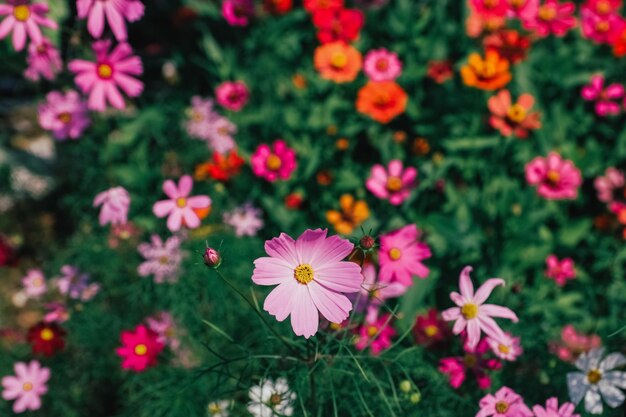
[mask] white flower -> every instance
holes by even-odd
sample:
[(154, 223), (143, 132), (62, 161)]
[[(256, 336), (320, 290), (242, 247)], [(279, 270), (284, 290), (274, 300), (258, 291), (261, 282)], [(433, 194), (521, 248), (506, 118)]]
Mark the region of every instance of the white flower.
[(209, 403), (207, 408), (209, 417), (229, 417), (229, 410), (231, 406), (231, 400), (221, 400)]
[(291, 416), (293, 413), (293, 407), (292, 405), (296, 398), (296, 394), (289, 391), (289, 387), (286, 379), (282, 378), (278, 378), (275, 382), (268, 380), (263, 381), (258, 385), (251, 387), (249, 391), (249, 397), (251, 401), (248, 405), (248, 411), (256, 417), (274, 417)]
[(571, 400), (574, 404), (578, 404), (584, 397), (585, 401), (585, 409), (591, 414), (602, 414), (603, 410), (602, 398), (611, 409), (620, 406), (626, 398), (624, 394), (619, 388), (626, 389), (626, 372), (612, 370), (626, 364), (626, 357), (619, 353), (611, 353), (603, 359), (604, 349), (598, 348), (581, 355), (574, 365), (583, 372), (572, 372), (567, 374), (567, 383)]

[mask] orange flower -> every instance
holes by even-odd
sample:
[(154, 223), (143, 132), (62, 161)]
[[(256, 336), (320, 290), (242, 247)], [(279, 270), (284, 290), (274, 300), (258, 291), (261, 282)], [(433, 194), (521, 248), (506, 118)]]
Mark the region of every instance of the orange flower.
[(355, 201), (354, 196), (347, 194), (345, 194), (340, 197), (339, 203), (342, 211), (332, 210), (327, 211), (326, 216), (328, 222), (333, 225), (337, 233), (346, 235), (352, 233), (355, 227), (356, 227), (363, 223), (369, 216), (369, 209), (367, 203), (362, 200)]
[(362, 67), (362, 57), (360, 52), (352, 46), (340, 41), (325, 44), (316, 48), (314, 58), (314, 64), (321, 77), (339, 83), (350, 82), (354, 80), (357, 76)]
[(397, 116), (404, 112), (407, 104), (408, 98), (407, 94), (398, 84), (392, 81), (375, 82), (371, 81), (359, 90), (356, 105), (358, 111), (367, 115), (381, 123), (387, 123)]
[(465, 85), (485, 90), (494, 90), (505, 86), (512, 78), (509, 68), (509, 62), (501, 57), (497, 52), (490, 50), (486, 52), (484, 60), (478, 53), (471, 53), (468, 59), (468, 64), (461, 68), (461, 75)]

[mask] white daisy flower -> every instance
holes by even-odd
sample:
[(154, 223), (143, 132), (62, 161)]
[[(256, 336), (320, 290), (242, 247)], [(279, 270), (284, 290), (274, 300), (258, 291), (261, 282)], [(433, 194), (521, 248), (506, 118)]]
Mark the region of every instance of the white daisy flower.
[(567, 382), (570, 398), (573, 403), (577, 404), (584, 398), (585, 409), (592, 414), (602, 414), (603, 410), (602, 398), (611, 409), (620, 406), (624, 401), (626, 397), (619, 388), (626, 389), (626, 372), (613, 370), (626, 364), (626, 357), (618, 352), (607, 355), (603, 360), (604, 348), (598, 348), (580, 356), (574, 364), (581, 372), (571, 372), (567, 374)]
[(286, 379), (282, 378), (278, 378), (275, 382), (271, 380), (267, 380), (263, 381), (258, 385), (251, 387), (249, 391), (249, 395), (250, 401), (247, 408), (250, 413), (256, 417), (280, 417), (284, 416), (288, 417), (293, 414), (293, 407), (292, 405), (296, 398), (296, 394), (289, 391), (289, 387)]
[(231, 405), (231, 400), (221, 400), (209, 403), (207, 409), (209, 417), (229, 417), (229, 412)]

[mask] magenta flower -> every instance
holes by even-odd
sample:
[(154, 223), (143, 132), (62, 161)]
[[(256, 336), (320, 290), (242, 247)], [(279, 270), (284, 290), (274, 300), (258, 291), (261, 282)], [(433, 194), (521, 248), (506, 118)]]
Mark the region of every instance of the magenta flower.
[(235, 147), (235, 142), (233, 136), (237, 131), (236, 126), (225, 117), (221, 116), (213, 110), (213, 101), (210, 99), (203, 99), (197, 95), (192, 98), (192, 106), (188, 111), (188, 119), (185, 126), (190, 137), (206, 141), (209, 148), (219, 153), (227, 153)]
[(496, 359), (488, 359), (484, 358), (485, 354), (490, 350), (487, 341), (483, 338), (475, 348), (470, 348), (467, 343), (464, 346), (465, 355), (461, 357), (452, 357), (441, 359), (439, 363), (439, 371), (448, 376), (450, 385), (457, 390), (463, 384), (466, 379), (467, 373), (471, 371), (475, 375), (479, 388), (484, 390), (489, 388), (491, 384), (491, 379), (486, 371), (500, 369), (501, 365), (500, 361)]
[(420, 278), (424, 279), (428, 276), (429, 270), (421, 261), (431, 257), (431, 253), (430, 249), (426, 243), (419, 241), (421, 235), (421, 231), (417, 229), (416, 225), (410, 224), (390, 233), (380, 236), (380, 243), (379, 261), (380, 267), (379, 278), (382, 283), (390, 283), (397, 282), (407, 287), (413, 284), (412, 276), (416, 275)]
[(546, 0), (539, 6), (535, 15), (522, 15), (522, 22), (525, 29), (533, 31), (539, 36), (544, 37), (552, 34), (559, 37), (564, 36), (571, 29), (576, 26), (576, 18), (572, 15), (575, 11), (575, 4), (572, 2), (560, 2), (557, 0)]
[(529, 184), (538, 186), (537, 190), (537, 194), (546, 199), (552, 200), (569, 199), (575, 199), (578, 193), (578, 189), (582, 183), (582, 178), (580, 170), (569, 160), (563, 160), (561, 156), (555, 152), (550, 152), (546, 158), (542, 157), (537, 157), (527, 164), (525, 168), (526, 175), (526, 179)]
[(146, 260), (139, 265), (137, 271), (140, 276), (145, 277), (152, 275), (154, 276), (154, 282), (159, 284), (164, 282), (173, 283), (177, 281), (179, 277), (180, 267), (184, 255), (180, 249), (181, 239), (177, 236), (169, 237), (164, 243), (158, 235), (154, 234), (151, 237), (151, 243), (142, 243), (138, 245), (138, 251)]
[(541, 405), (536, 405), (531, 409), (534, 413), (535, 417), (580, 417), (580, 414), (574, 414), (575, 406), (573, 403), (567, 402), (563, 403), (559, 408), (558, 400), (555, 396), (546, 401), (546, 408), (539, 406)]
[(236, 81), (234, 82), (223, 82), (215, 89), (215, 94), (218, 104), (229, 110), (236, 111), (240, 111), (247, 103), (249, 99), (249, 91), (245, 83), (241, 81)]
[(555, 255), (551, 255), (546, 258), (547, 271), (546, 269), (545, 273), (547, 277), (554, 280), (557, 284), (562, 287), (566, 284), (567, 280), (572, 280), (575, 278), (576, 274), (574, 267), (574, 261), (570, 258), (566, 258), (559, 260)]
[(254, 5), (252, 0), (223, 0), (222, 7), (222, 14), (230, 26), (247, 26), (252, 18), (254, 17)]
[(163, 191), (170, 198), (156, 202), (153, 206), (153, 213), (159, 218), (168, 217), (167, 224), (168, 229), (173, 232), (180, 230), (183, 227), (194, 229), (200, 226), (200, 218), (195, 210), (208, 208), (212, 202), (210, 197), (203, 195), (188, 197), (193, 187), (193, 181), (190, 175), (184, 175), (179, 179), (178, 186), (171, 180), (166, 180), (163, 185)]
[(282, 139), (278, 139), (270, 146), (266, 144), (259, 145), (252, 156), (250, 161), (253, 173), (257, 176), (265, 179), (271, 182), (278, 180), (287, 180), (291, 175), (297, 166), (295, 151), (286, 144)]
[(377, 356), (383, 351), (389, 348), (392, 344), (391, 338), (396, 335), (396, 331), (390, 324), (390, 314), (385, 314), (372, 321), (367, 321), (360, 326), (357, 330), (357, 337), (355, 341), (355, 348), (361, 351), (370, 347), (372, 356)]
[(487, 341), (492, 351), (498, 358), (509, 361), (514, 361), (524, 352), (520, 344), (520, 337), (513, 337), (508, 333), (504, 333), (502, 338), (498, 339), (487, 337)]
[(624, 96), (624, 86), (618, 83), (613, 83), (605, 87), (604, 84), (605, 80), (602, 75), (595, 75), (591, 77), (590, 83), (583, 88), (581, 94), (584, 100), (589, 101), (595, 101), (595, 111), (598, 116), (604, 117), (610, 115), (618, 115), (622, 109), (618, 101)]
[[(124, 109), (126, 105), (123, 97), (119, 90), (123, 91), (130, 97), (138, 97), (142, 92), (144, 86), (142, 82), (133, 77), (143, 74), (143, 67), (140, 58), (134, 55), (131, 47), (126, 43), (119, 43), (110, 53), (111, 41), (96, 41), (92, 46), (96, 57), (96, 62), (77, 59), (70, 62), (67, 69), (76, 74), (75, 81), (83, 93), (89, 94), (88, 105), (91, 110), (104, 111), (108, 103), (118, 109)], [(97, 0), (96, 3), (104, 3), (100, 0)]]
[(2, 397), (6, 400), (16, 400), (13, 406), (14, 413), (22, 413), (28, 410), (34, 411), (40, 409), (42, 404), (40, 397), (48, 391), (47, 382), (50, 377), (50, 370), (42, 366), (36, 359), (28, 363), (18, 362), (14, 364), (15, 376), (4, 376), (1, 381), (3, 388)]
[(620, 36), (624, 28), (624, 19), (619, 15), (615, 13), (603, 15), (595, 13), (588, 8), (583, 8), (581, 15), (582, 15), (582, 30), (583, 36), (599, 44), (608, 43), (612, 43), (616, 38)]
[(117, 40), (121, 42), (127, 40), (127, 30), (125, 21), (131, 22), (138, 21), (144, 14), (144, 6), (142, 2), (138, 0), (77, 0), (76, 4), (79, 19), (89, 18), (87, 24), (89, 33), (96, 39), (100, 39), (104, 31), (105, 19)]
[(296, 241), (282, 232), (279, 237), (266, 241), (265, 250), (269, 256), (256, 259), (252, 280), (256, 285), (279, 285), (265, 298), (264, 309), (279, 321), (284, 321), (290, 314), (292, 327), (296, 335), (308, 338), (317, 333), (319, 322), (318, 310), (324, 318), (332, 323), (341, 323), (347, 318), (352, 308), (351, 301), (343, 294), (358, 292), (363, 278), (360, 272), (360, 267), (354, 262), (342, 261), (354, 250), (354, 245), (347, 240), (335, 235), (327, 238), (327, 229), (306, 230)]
[(77, 267), (69, 265), (64, 265), (61, 269), (62, 276), (55, 279), (60, 293), (68, 296), (73, 299), (79, 299), (83, 301), (87, 301), (93, 298), (100, 290), (100, 285), (96, 283), (91, 283), (89, 274), (81, 272)]
[(616, 198), (616, 192), (622, 192), (617, 197), (621, 199), (626, 198), (626, 194), (624, 191), (624, 187), (626, 183), (624, 173), (620, 170), (613, 167), (610, 167), (606, 169), (604, 176), (597, 177), (594, 182), (598, 197), (599, 200), (606, 203), (612, 203)]
[(507, 0), (508, 6), (507, 15), (510, 17), (515, 17), (519, 18), (523, 20), (533, 19), (537, 14), (539, 6), (539, 0)]
[(75, 140), (81, 136), (83, 132), (91, 123), (86, 104), (75, 90), (70, 90), (65, 93), (57, 91), (53, 91), (47, 94), (46, 98), (46, 102), (39, 105), (39, 123), (43, 129), (51, 131), (56, 139), (60, 140), (64, 140), (68, 138)]
[(399, 77), (402, 72), (402, 63), (396, 54), (384, 48), (369, 51), (365, 57), (363, 66), (366, 76), (373, 81), (392, 81)]
[(365, 310), (368, 306), (376, 309), (388, 299), (399, 297), (408, 291), (408, 287), (399, 282), (388, 282), (386, 283), (377, 281), (377, 275), (375, 266), (370, 263), (366, 263), (362, 269), (363, 281), (359, 293), (349, 296), (354, 302), (354, 307), (355, 311), (361, 312)]
[(488, 394), (480, 400), (479, 405), (481, 408), (475, 417), (533, 417), (533, 414), (529, 408), (524, 402), (522, 397), (509, 388), (507, 387), (502, 387), (494, 395)]
[(158, 312), (156, 315), (146, 318), (146, 323), (149, 329), (153, 331), (157, 336), (157, 342), (169, 346), (172, 351), (175, 351), (179, 349), (181, 344), (180, 340), (177, 336), (177, 331), (175, 322), (172, 315), (168, 312)]
[(236, 236), (242, 237), (243, 236), (256, 236), (259, 230), (263, 228), (264, 224), (262, 217), (262, 210), (249, 203), (245, 203), (244, 205), (237, 207), (230, 212), (224, 213), (223, 218), (224, 223), (234, 228)]
[(469, 4), (474, 12), (482, 17), (487, 18), (504, 17), (506, 13), (508, 8), (508, 4), (507, 0), (470, 0)]
[(468, 337), (467, 344), (471, 349), (478, 345), (482, 331), (488, 336), (498, 340), (504, 338), (504, 333), (492, 317), (507, 318), (517, 323), (518, 319), (514, 312), (508, 308), (491, 304), (483, 304), (497, 285), (505, 286), (505, 280), (498, 278), (488, 279), (475, 293), (470, 275), (473, 268), (467, 265), (461, 272), (459, 281), (460, 293), (454, 292), (450, 293), (451, 300), (457, 305), (442, 312), (443, 319), (447, 321), (455, 321), (452, 332), (457, 335), (466, 329)]
[(31, 269), (27, 271), (27, 273), (22, 279), (22, 284), (24, 288), (26, 295), (31, 298), (38, 298), (45, 294), (47, 290), (46, 280), (44, 275), (42, 271), (38, 269)]
[(9, 33), (13, 32), (12, 41), (15, 51), (20, 51), (25, 48), (27, 37), (33, 44), (38, 45), (42, 43), (43, 37), (40, 26), (46, 27), (52, 29), (58, 29), (57, 23), (52, 20), (45, 17), (49, 10), (47, 3), (33, 3), (29, 0), (9, 0), (7, 4), (0, 4), (0, 16), (6, 16), (0, 24), (0, 39), (5, 38)]
[(31, 43), (28, 48), (27, 62), (28, 66), (24, 73), (25, 78), (35, 82), (40, 80), (41, 76), (42, 77), (50, 81), (54, 79), (58, 73), (62, 71), (63, 63), (59, 52), (50, 41), (45, 36), (39, 44)]
[(583, 10), (589, 10), (599, 15), (607, 15), (611, 14), (618, 13), (620, 8), (622, 4), (622, 0), (586, 0), (582, 7)]
[(94, 207), (102, 206), (100, 212), (99, 219), (99, 223), (102, 227), (107, 224), (117, 225), (127, 223), (127, 218), (131, 200), (128, 191), (124, 188), (120, 186), (111, 188), (96, 195), (93, 204)]
[(366, 182), (366, 188), (376, 196), (381, 199), (388, 199), (392, 205), (399, 205), (409, 197), (411, 191), (416, 185), (417, 169), (410, 167), (404, 169), (402, 161), (398, 160), (392, 160), (388, 165), (387, 171), (382, 165), (377, 164), (372, 167), (370, 175)]

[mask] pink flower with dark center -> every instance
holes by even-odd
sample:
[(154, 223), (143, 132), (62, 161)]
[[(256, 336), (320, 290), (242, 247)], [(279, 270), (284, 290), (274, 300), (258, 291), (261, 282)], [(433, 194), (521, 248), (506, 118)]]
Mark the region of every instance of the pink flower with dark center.
[(491, 384), (491, 379), (486, 371), (500, 369), (501, 365), (500, 361), (496, 359), (487, 359), (483, 356), (489, 351), (489, 346), (486, 340), (482, 339), (475, 348), (470, 348), (467, 343), (464, 346), (465, 355), (460, 357), (452, 357), (441, 359), (439, 363), (439, 371), (448, 376), (450, 385), (457, 390), (463, 384), (466, 379), (467, 373), (471, 372), (475, 375), (479, 388), (485, 390), (489, 388)]
[(404, 168), (401, 160), (393, 160), (389, 162), (387, 169), (381, 165), (377, 164), (372, 167), (370, 175), (366, 182), (366, 188), (376, 196), (381, 199), (388, 199), (392, 205), (399, 205), (408, 198), (412, 190), (416, 187), (417, 169), (410, 167)]
[(602, 341), (598, 335), (594, 334), (586, 334), (577, 332), (575, 328), (571, 325), (565, 325), (561, 332), (561, 340), (550, 344), (550, 350), (556, 354), (562, 361), (573, 363), (581, 354), (602, 346)]
[(402, 71), (402, 63), (396, 54), (384, 48), (369, 51), (365, 57), (364, 62), (364, 72), (369, 79), (373, 81), (393, 81), (401, 75)]
[(38, 269), (31, 269), (27, 271), (27, 273), (22, 279), (22, 284), (24, 288), (26, 295), (31, 298), (39, 298), (46, 293), (47, 289), (46, 280), (44, 275), (42, 271)]
[(514, 337), (508, 333), (504, 333), (503, 337), (499, 339), (495, 339), (487, 336), (487, 341), (492, 351), (498, 358), (509, 361), (514, 361), (524, 352), (520, 344), (520, 337)]
[[(110, 53), (111, 41), (97, 41), (92, 45), (96, 58), (95, 62), (78, 59), (71, 61), (67, 68), (76, 75), (75, 82), (83, 93), (89, 94), (88, 107), (93, 110), (102, 111), (106, 110), (107, 102), (117, 109), (124, 109), (126, 104), (120, 89), (130, 97), (138, 97), (142, 92), (144, 87), (143, 83), (133, 77), (143, 74), (143, 67), (140, 58), (134, 55), (131, 47), (126, 43), (119, 43)], [(97, 0), (100, 4), (102, 0)]]
[(538, 186), (537, 190), (537, 194), (546, 199), (552, 200), (571, 199), (576, 199), (578, 193), (578, 189), (582, 183), (582, 178), (580, 170), (569, 160), (564, 160), (557, 152), (550, 152), (546, 158), (542, 157), (537, 157), (527, 164), (525, 168), (526, 178), (527, 182), (531, 185)]
[(180, 266), (184, 256), (183, 252), (180, 250), (181, 240), (178, 236), (171, 236), (164, 243), (158, 235), (154, 234), (151, 237), (151, 243), (142, 243), (138, 245), (138, 251), (146, 260), (138, 266), (137, 271), (140, 276), (145, 277), (152, 275), (154, 276), (154, 282), (159, 284), (164, 282), (173, 283), (178, 280), (180, 271)]
[(124, 188), (119, 186), (111, 188), (96, 195), (93, 204), (94, 207), (102, 206), (100, 212), (99, 219), (99, 223), (102, 227), (107, 224), (117, 225), (126, 223), (131, 200), (128, 191)]
[(297, 167), (295, 151), (286, 144), (283, 140), (280, 139), (275, 141), (272, 145), (263, 144), (259, 145), (252, 156), (250, 161), (253, 173), (257, 176), (265, 179), (271, 182), (278, 180), (287, 180)]
[(598, 197), (599, 200), (606, 203), (611, 203), (617, 199), (626, 199), (626, 191), (624, 187), (626, 184), (624, 172), (613, 167), (609, 167), (603, 176), (597, 177), (594, 182)]
[(163, 185), (163, 190), (169, 199), (156, 202), (153, 206), (153, 213), (159, 218), (168, 217), (167, 226), (170, 231), (175, 232), (179, 230), (183, 227), (194, 229), (200, 226), (201, 220), (195, 210), (208, 208), (212, 203), (211, 198), (205, 195), (194, 196), (188, 197), (193, 187), (193, 181), (190, 175), (185, 175), (180, 178), (177, 186), (175, 182), (171, 180), (166, 180)]
[(575, 406), (573, 403), (567, 402), (563, 403), (559, 408), (558, 400), (555, 396), (546, 401), (546, 405), (545, 408), (539, 405), (535, 405), (532, 409), (534, 413), (535, 417), (580, 417), (580, 414), (574, 414)]
[(533, 31), (539, 36), (544, 37), (552, 34), (559, 37), (564, 36), (571, 29), (576, 26), (576, 18), (572, 15), (575, 11), (575, 4), (572, 2), (560, 2), (557, 0), (546, 0), (539, 6), (535, 15), (522, 15), (522, 22), (525, 29)]
[(39, 105), (39, 122), (42, 128), (51, 131), (56, 139), (60, 140), (71, 139), (75, 140), (80, 138), (83, 132), (91, 123), (87, 107), (85, 103), (77, 92), (72, 89), (64, 93), (57, 91), (53, 91), (47, 94), (46, 98), (46, 102)]
[(164, 348), (164, 344), (158, 341), (158, 335), (154, 332), (143, 325), (139, 325), (132, 331), (122, 331), (121, 336), (122, 346), (116, 349), (116, 354), (122, 358), (121, 368), (136, 372), (141, 372), (157, 364), (157, 358), (159, 354)]
[(442, 312), (443, 319), (447, 321), (455, 321), (452, 332), (457, 335), (467, 329), (467, 343), (470, 348), (477, 347), (482, 331), (488, 336), (498, 340), (504, 338), (504, 333), (492, 317), (507, 318), (517, 323), (518, 319), (513, 311), (508, 308), (496, 305), (484, 303), (496, 286), (505, 286), (505, 280), (498, 278), (488, 279), (475, 293), (470, 274), (472, 270), (472, 266), (466, 266), (461, 273), (459, 282), (460, 294), (456, 292), (449, 293), (451, 300), (457, 305)]
[(15, 376), (4, 376), (1, 381), (3, 388), (2, 396), (6, 401), (16, 400), (13, 405), (13, 413), (22, 413), (28, 410), (33, 411), (40, 409), (42, 404), (41, 398), (48, 390), (47, 383), (50, 377), (50, 370), (42, 366), (36, 359), (28, 363), (20, 362), (14, 363)]
[(367, 321), (360, 326), (356, 331), (357, 335), (355, 342), (355, 348), (360, 351), (368, 348), (369, 347), (373, 356), (377, 356), (383, 351), (389, 348), (392, 344), (391, 338), (396, 335), (395, 328), (391, 327), (390, 314), (385, 314), (372, 321)]
[(397, 282), (408, 287), (413, 285), (413, 274), (423, 279), (428, 276), (429, 270), (421, 261), (431, 257), (431, 251), (429, 247), (426, 243), (420, 241), (421, 235), (421, 231), (417, 229), (416, 225), (410, 224), (390, 233), (381, 236), (380, 241), (379, 262), (380, 266), (379, 279), (381, 283), (392, 283)]
[(42, 43), (43, 37), (40, 26), (46, 27), (52, 29), (58, 29), (57, 23), (52, 20), (45, 17), (49, 10), (47, 3), (33, 3), (29, 0), (9, 0), (7, 4), (0, 4), (0, 16), (6, 16), (0, 24), (0, 39), (6, 38), (9, 33), (13, 32), (12, 38), (13, 46), (16, 51), (20, 51), (25, 48), (27, 37), (33, 44), (38, 45)]
[(555, 255), (551, 255), (546, 258), (547, 271), (546, 269), (545, 273), (547, 277), (554, 280), (561, 287), (565, 285), (568, 280), (572, 280), (576, 277), (576, 272), (574, 268), (574, 261), (570, 258), (566, 258), (559, 260)]
[(481, 16), (488, 17), (501, 17), (505, 16), (508, 8), (507, 0), (470, 0), (469, 3), (474, 12)]
[(96, 39), (100, 39), (104, 31), (105, 19), (117, 40), (121, 42), (127, 40), (127, 34), (126, 21), (131, 22), (138, 21), (144, 14), (144, 4), (138, 0), (77, 0), (77, 10), (79, 19), (88, 19), (87, 25), (89, 33)]
[(24, 73), (25, 78), (35, 82), (40, 80), (41, 76), (42, 77), (50, 81), (54, 79), (58, 73), (62, 71), (63, 63), (59, 52), (54, 46), (49, 39), (43, 38), (40, 44), (30, 43), (28, 50), (27, 62), (28, 66)]
[(309, 338), (317, 332), (319, 324), (319, 313), (331, 323), (341, 323), (347, 318), (353, 306), (344, 293), (354, 293), (359, 291), (363, 278), (360, 272), (361, 268), (355, 263), (343, 260), (354, 250), (354, 244), (338, 236), (327, 237), (327, 229), (306, 230), (296, 241), (283, 232), (279, 237), (266, 241), (265, 250), (269, 256), (256, 259), (252, 280), (255, 284), (269, 286), (278, 285), (265, 299), (264, 310), (276, 317), (279, 322), (291, 315), (291, 324), (295, 334)]
[(218, 104), (229, 110), (235, 111), (239, 111), (247, 104), (249, 97), (249, 91), (245, 83), (241, 81), (236, 81), (234, 82), (224, 82), (216, 88), (215, 93)]
[(624, 20), (620, 15), (616, 14), (601, 15), (595, 13), (589, 9), (582, 9), (582, 34), (587, 38), (598, 44), (611, 43), (620, 36), (624, 29), (625, 24)]
[(507, 15), (510, 17), (516, 17), (525, 20), (534, 18), (537, 14), (539, 6), (539, 0), (507, 0), (508, 6)]
[(621, 112), (621, 107), (618, 101), (624, 97), (625, 90), (622, 84), (614, 83), (604, 87), (605, 80), (602, 75), (595, 75), (591, 77), (590, 83), (583, 88), (581, 94), (584, 100), (589, 101), (595, 101), (595, 111), (598, 116), (604, 117), (610, 115), (617, 115)]
[(533, 413), (524, 402), (522, 397), (509, 388), (507, 387), (502, 387), (494, 394), (489, 394), (485, 396), (480, 400), (479, 405), (481, 408), (475, 417), (533, 417)]
[(253, 0), (223, 0), (222, 7), (222, 15), (230, 26), (247, 26), (252, 18), (253, 18), (255, 13)]

